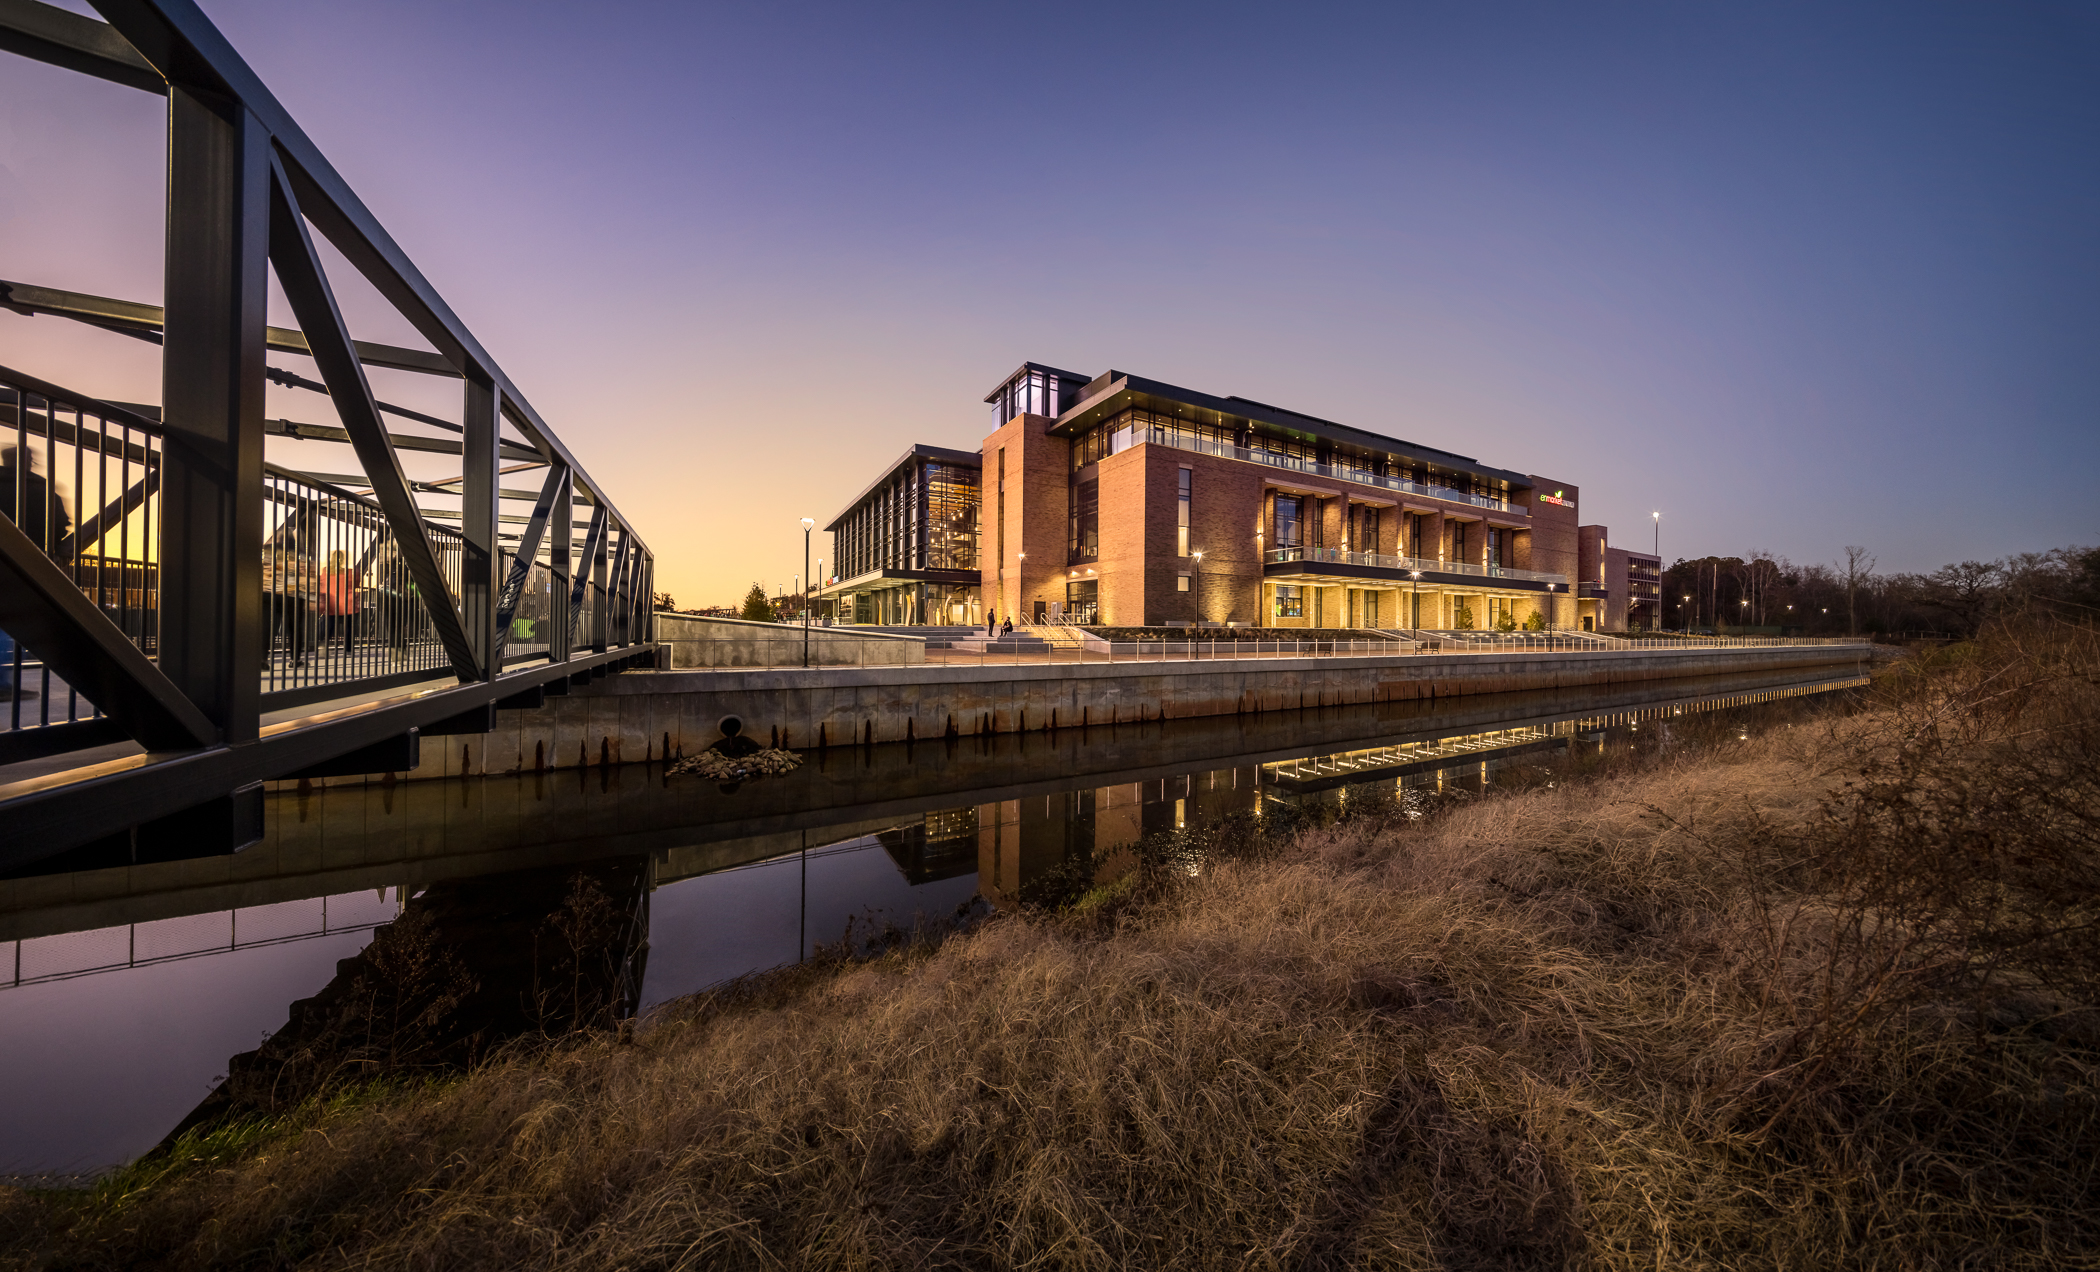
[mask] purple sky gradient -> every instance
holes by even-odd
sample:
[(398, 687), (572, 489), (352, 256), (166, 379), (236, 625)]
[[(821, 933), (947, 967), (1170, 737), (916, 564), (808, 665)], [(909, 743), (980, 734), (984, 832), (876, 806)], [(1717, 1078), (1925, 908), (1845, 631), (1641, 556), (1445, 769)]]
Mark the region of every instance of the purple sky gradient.
[[(2100, 539), (2100, 235), (2100, 10), (2072, 5), (1421, 5), (1344, 8), (428, 4), (206, 0), (204, 6), (638, 527), (679, 604), (728, 603), (755, 578), (773, 590), (801, 568), (798, 517), (828, 518), (911, 441), (975, 448), (991, 423), (981, 397), (1023, 358), (1095, 373), (1113, 367), (1219, 394), (1241, 394), (1581, 485), (1584, 516), (1643, 546), (1659, 506), (1666, 557), (1764, 548), (1811, 561), (1864, 542), (1893, 570)], [(157, 99), (0, 55), (0, 277), (147, 300), (160, 293), (161, 118)], [(158, 401), (152, 349), (46, 320), (0, 314), (0, 361), (116, 399)], [(333, 274), (360, 337), (415, 342), (342, 268)], [(444, 385), (387, 381), (381, 393), (457, 408)], [(321, 398), (286, 394), (270, 412), (326, 422)]]

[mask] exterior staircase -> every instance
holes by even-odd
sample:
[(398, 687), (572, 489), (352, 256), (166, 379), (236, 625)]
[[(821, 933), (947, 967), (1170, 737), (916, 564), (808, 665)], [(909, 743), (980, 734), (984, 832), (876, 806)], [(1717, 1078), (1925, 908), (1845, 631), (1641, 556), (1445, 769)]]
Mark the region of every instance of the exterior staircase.
[(1047, 655), (1055, 646), (1026, 628), (1018, 628), (995, 638), (987, 638), (980, 632), (973, 637), (959, 638), (950, 643), (949, 648), (981, 653), (994, 656), (1024, 654)]
[(1016, 629), (1014, 636), (1024, 636), (1042, 641), (1046, 645), (1064, 649), (1087, 649), (1090, 640), (1098, 642), (1098, 638), (1092, 637), (1081, 628), (1067, 625), (1033, 625)]

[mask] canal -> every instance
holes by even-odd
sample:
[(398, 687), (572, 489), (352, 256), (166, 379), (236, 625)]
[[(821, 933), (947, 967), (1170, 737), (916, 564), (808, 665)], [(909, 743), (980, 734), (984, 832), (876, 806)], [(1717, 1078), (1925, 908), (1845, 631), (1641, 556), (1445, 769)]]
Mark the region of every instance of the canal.
[(409, 911), (461, 951), (459, 1012), (477, 1015), (471, 1048), (546, 1023), (551, 952), (588, 900), (618, 956), (593, 963), (576, 944), (564, 975), (602, 964), (605, 995), (623, 1014), (808, 957), (815, 948), (950, 924), (1025, 900), (1037, 882), (1082, 868), (1091, 879), (1128, 867), (1128, 845), (1152, 835), (1277, 811), (1458, 797), (1494, 784), (1498, 769), (1575, 748), (1667, 745), (1673, 721), (1723, 712), (1747, 734), (1795, 701), (1864, 684), (1854, 673), (1804, 680), (1796, 673), (1651, 683), (1629, 690), (1495, 695), (811, 751), (793, 774), (724, 787), (656, 765), (271, 792), (265, 841), (236, 856), (0, 880), (0, 1178), (78, 1180), (134, 1158), (163, 1139), (274, 1033), (280, 1051), (327, 1031), (368, 966), (374, 934)]

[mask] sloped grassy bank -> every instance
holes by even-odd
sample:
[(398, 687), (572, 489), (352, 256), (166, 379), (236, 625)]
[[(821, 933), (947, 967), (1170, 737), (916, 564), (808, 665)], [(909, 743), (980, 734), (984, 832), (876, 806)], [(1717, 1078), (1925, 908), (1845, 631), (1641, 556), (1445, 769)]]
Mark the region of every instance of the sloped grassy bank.
[(1141, 870), (1110, 890), (1068, 879), (1060, 904), (870, 961), (814, 964), (675, 1003), (639, 1028), (514, 1049), (460, 1077), (338, 1089), (283, 1117), (229, 1125), (83, 1194), (5, 1194), (0, 1211), (12, 1260), (52, 1267), (1775, 1267), (2090, 1266), (2100, 1259), (2094, 1190), (2100, 958), (2100, 652), (2087, 629), (2036, 624), (1918, 659), (1884, 676), (1860, 711), (1809, 710), (1739, 738), (1719, 720), (1674, 726), (1669, 745), (1505, 776), (1495, 795), (1278, 832), (1247, 824), (1146, 846)]

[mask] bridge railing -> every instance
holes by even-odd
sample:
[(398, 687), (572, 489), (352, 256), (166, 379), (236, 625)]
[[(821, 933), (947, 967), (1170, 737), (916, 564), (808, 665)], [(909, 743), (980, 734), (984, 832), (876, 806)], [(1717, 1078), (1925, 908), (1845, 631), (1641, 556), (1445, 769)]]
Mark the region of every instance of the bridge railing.
[[(0, 513), (54, 564), (113, 628), (150, 658), (157, 646), (159, 602), (159, 524), (162, 445), (158, 426), (149, 419), (0, 366)], [(22, 732), (70, 725), (45, 736), (47, 746), (123, 736), (81, 692), (20, 641), (0, 638), (0, 757)]]
[[(425, 601), (379, 504), (273, 465), (265, 465), (265, 487), (269, 503), (262, 563), (266, 640), (262, 666), (264, 710), (313, 699), (314, 692), (424, 680), (447, 672), (449, 660)], [(457, 609), (466, 547), (458, 531), (426, 521), (424, 528), (447, 589), (442, 603)]]
[[(369, 498), (266, 462), (264, 537), (261, 559), (264, 650), (259, 670), (264, 711), (443, 676), (451, 664), (381, 506)], [(161, 428), (158, 422), (0, 365), (0, 513), (20, 528), (142, 654), (156, 662), (160, 605)], [(0, 644), (1, 736), (58, 725), (110, 722), (86, 696), (24, 644), (11, 638)], [(505, 666), (546, 659), (555, 643), (554, 573), (539, 561), (529, 563), (506, 645)], [(467, 546), (459, 530), (425, 519), (423, 526), (445, 580), (448, 606), (458, 609)], [(7, 739), (15, 753), (62, 749), (69, 734)], [(507, 576), (518, 555), (505, 549), (500, 565)]]

